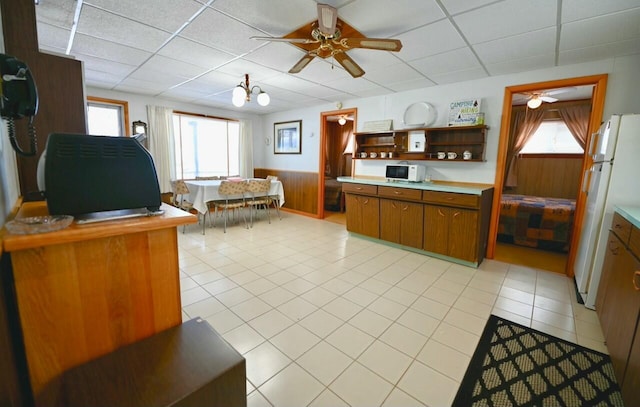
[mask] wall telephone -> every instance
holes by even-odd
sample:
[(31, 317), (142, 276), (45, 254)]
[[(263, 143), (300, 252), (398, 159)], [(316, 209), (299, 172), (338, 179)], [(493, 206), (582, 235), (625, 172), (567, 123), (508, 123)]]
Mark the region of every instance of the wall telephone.
[[(38, 106), (38, 98), (36, 86), (30, 71), (26, 64), (11, 56), (4, 54), (0, 54), (0, 117), (7, 119), (10, 142), (15, 151), (19, 154), (25, 156), (34, 156), (37, 152), (37, 147), (35, 129), (33, 125), (33, 118), (37, 112)], [(19, 119), (27, 116), (29, 119), (28, 127), (30, 150), (26, 152), (21, 149), (15, 137), (15, 130), (14, 119)]]

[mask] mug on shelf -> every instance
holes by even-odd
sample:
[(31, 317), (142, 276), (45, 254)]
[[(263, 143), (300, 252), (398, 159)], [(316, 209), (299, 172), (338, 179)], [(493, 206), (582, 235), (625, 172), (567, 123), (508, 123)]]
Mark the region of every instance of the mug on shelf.
[(445, 159), (446, 157), (446, 153), (442, 151), (437, 153), (437, 158), (440, 159)]
[(381, 152), (380, 155), (381, 158), (385, 158), (387, 157), (387, 153), (385, 152)]
[(394, 154), (391, 150), (389, 153), (388, 151), (388, 156), (389, 158), (393, 158), (393, 154)]
[(361, 152), (360, 154), (360, 158), (367, 158), (368, 154), (365, 152)]
[(463, 159), (466, 160), (470, 160), (472, 157), (472, 153), (468, 150), (467, 150), (463, 152)]
[(448, 159), (455, 159), (457, 158), (457, 154), (454, 152), (448, 152), (447, 155)]
[(370, 152), (369, 157), (371, 158), (375, 158), (377, 157), (377, 153), (375, 152)]

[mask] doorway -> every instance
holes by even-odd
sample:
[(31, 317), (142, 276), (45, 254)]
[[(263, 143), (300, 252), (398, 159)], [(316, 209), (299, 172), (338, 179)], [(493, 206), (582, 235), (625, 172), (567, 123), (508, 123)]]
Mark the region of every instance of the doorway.
[(340, 176), (350, 176), (352, 172), (352, 150), (354, 142), (353, 137), (357, 127), (357, 108), (349, 108), (321, 113), (320, 128), (320, 137), (318, 181), (318, 218), (344, 224), (345, 220), (344, 213), (345, 209), (344, 197), (341, 190), (341, 185), (336, 179)]
[[(593, 85), (593, 90), (591, 100), (591, 113), (589, 118), (588, 135), (594, 133), (600, 125), (602, 118), (606, 88), (607, 75), (593, 75), (595, 76), (582, 77), (512, 86), (505, 88), (504, 100), (497, 159), (494, 198), (492, 208), (492, 213), (488, 240), (487, 258), (495, 258), (499, 219), (500, 215), (502, 193), (504, 186), (505, 175), (507, 170), (507, 162), (510, 125), (512, 121), (512, 103), (515, 95), (527, 92), (539, 92), (543, 90)], [(586, 198), (585, 194), (580, 189), (578, 193), (569, 249), (564, 269), (564, 273), (569, 276), (573, 276), (573, 265), (580, 233)], [(581, 172), (580, 184), (585, 171), (591, 164), (589, 155), (585, 148)]]

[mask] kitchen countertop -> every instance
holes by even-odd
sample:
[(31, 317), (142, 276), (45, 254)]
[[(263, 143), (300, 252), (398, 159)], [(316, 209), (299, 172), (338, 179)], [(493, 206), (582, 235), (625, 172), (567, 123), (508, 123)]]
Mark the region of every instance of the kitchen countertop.
[(614, 210), (620, 214), (624, 218), (633, 224), (635, 227), (640, 229), (640, 207), (622, 206), (615, 206)]
[(337, 177), (337, 181), (342, 182), (363, 184), (406, 188), (433, 191), (459, 193), (481, 195), (483, 191), (493, 188), (493, 185), (489, 184), (467, 183), (441, 181), (423, 182), (391, 181), (384, 179), (363, 178), (344, 177)]

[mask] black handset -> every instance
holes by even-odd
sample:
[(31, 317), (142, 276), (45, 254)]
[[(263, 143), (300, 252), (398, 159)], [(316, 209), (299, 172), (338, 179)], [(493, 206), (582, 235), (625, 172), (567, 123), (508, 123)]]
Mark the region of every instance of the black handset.
[[(37, 112), (38, 106), (38, 100), (37, 89), (30, 70), (24, 62), (20, 61), (14, 57), (4, 54), (0, 54), (0, 114), (2, 118), (7, 119), (8, 123), (9, 138), (12, 146), (17, 153), (24, 156), (34, 156), (37, 152), (37, 147), (35, 131), (33, 124), (33, 118)], [(30, 141), (30, 151), (26, 152), (19, 147), (15, 135), (14, 119), (19, 119), (24, 117), (29, 117), (28, 129)]]

